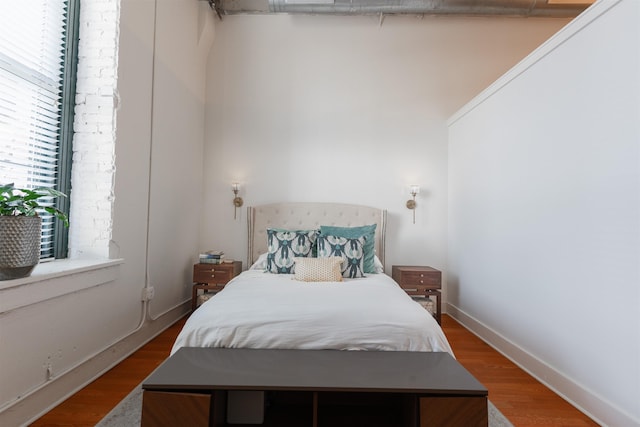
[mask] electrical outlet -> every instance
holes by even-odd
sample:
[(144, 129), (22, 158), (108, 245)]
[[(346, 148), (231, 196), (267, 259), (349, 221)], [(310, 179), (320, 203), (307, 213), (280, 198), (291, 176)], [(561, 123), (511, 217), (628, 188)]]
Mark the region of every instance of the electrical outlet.
[(142, 301), (148, 301), (154, 298), (155, 292), (155, 291), (153, 287), (144, 287), (142, 293)]

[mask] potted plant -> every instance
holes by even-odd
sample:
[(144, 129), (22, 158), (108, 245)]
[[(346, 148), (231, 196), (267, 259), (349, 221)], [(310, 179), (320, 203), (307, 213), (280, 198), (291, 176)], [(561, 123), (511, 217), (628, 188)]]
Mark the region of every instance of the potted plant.
[(43, 205), (45, 198), (67, 197), (66, 195), (54, 189), (43, 187), (28, 189), (15, 188), (13, 183), (6, 185), (0, 185), (0, 281), (28, 276), (39, 261), (40, 255), (41, 233), (41, 218), (38, 213), (46, 212), (61, 220), (65, 226), (69, 225), (66, 214), (52, 206)]

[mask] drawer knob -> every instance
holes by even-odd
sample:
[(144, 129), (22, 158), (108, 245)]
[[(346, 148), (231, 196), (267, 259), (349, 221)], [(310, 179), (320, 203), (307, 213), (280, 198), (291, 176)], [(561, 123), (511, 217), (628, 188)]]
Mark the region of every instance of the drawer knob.
[(424, 281), (422, 280), (420, 280), (420, 282), (422, 285)]
[(214, 276), (215, 278), (215, 274), (211, 274), (212, 279)]
[(424, 273), (423, 275), (421, 272), (420, 277), (424, 277)]

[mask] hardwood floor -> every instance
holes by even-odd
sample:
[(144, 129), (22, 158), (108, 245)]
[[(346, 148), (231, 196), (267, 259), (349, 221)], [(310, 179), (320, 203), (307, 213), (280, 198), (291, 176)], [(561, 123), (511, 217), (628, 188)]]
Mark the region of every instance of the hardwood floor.
[(597, 426), (596, 423), (499, 353), (450, 317), (445, 315), (442, 317), (443, 329), (453, 349), (457, 360), (483, 384), (489, 391), (489, 400), (517, 427), (563, 426), (568, 427)]
[[(447, 315), (442, 315), (443, 328), (458, 360), (489, 390), (489, 398), (494, 404), (516, 427), (563, 426), (597, 426), (597, 424), (490, 347)], [(175, 324), (118, 365), (30, 425), (35, 427), (52, 426), (93, 426), (99, 421), (138, 384), (152, 372), (169, 354), (170, 349), (185, 320), (183, 319)]]

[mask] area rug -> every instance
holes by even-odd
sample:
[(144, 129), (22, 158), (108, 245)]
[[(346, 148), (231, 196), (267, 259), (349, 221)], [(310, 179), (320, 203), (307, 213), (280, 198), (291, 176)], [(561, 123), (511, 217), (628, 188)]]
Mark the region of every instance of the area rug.
[[(127, 396), (96, 425), (96, 427), (119, 427), (140, 426), (141, 419), (142, 397), (142, 392), (141, 385), (139, 385)], [(489, 427), (514, 427), (501, 412), (489, 401), (488, 404)]]

